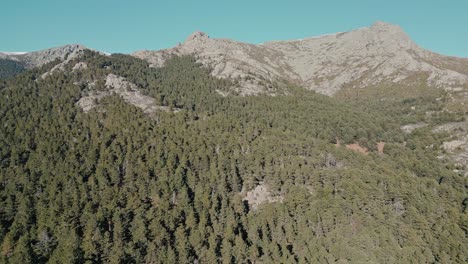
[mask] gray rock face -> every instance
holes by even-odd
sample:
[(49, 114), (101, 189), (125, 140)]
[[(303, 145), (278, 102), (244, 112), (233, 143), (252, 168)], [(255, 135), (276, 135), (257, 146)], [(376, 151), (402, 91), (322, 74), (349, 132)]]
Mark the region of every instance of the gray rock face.
[(67, 45), (60, 47), (53, 48), (39, 51), (24, 53), (17, 54), (13, 53), (0, 53), (0, 58), (6, 58), (10, 59), (24, 63), (26, 68), (32, 68), (43, 65), (58, 59), (62, 60), (62, 61), (67, 59), (70, 60), (79, 56), (88, 48), (78, 44), (73, 44), (71, 45)]
[(284, 197), (280, 195), (273, 195), (269, 190), (267, 186), (262, 182), (260, 185), (256, 186), (255, 189), (246, 192), (242, 192), (243, 197), (243, 201), (244, 200), (248, 202), (249, 206), (251, 206), (253, 210), (257, 210), (260, 205), (266, 203), (271, 203), (278, 202), (282, 203), (284, 199)]
[(78, 62), (72, 69), (73, 72), (82, 70), (87, 69), (88, 66), (87, 65), (85, 62)]
[(230, 78), (239, 80), (239, 86), (233, 88), (246, 95), (268, 92), (268, 83), (279, 80), (286, 80), (325, 94), (331, 95), (345, 87), (364, 87), (384, 83), (405, 83), (415, 76), (425, 76), (428, 85), (439, 88), (468, 87), (468, 59), (450, 57), (441, 55), (422, 49), (398, 26), (382, 22), (377, 22), (373, 25), (348, 32), (326, 35), (298, 40), (269, 42), (258, 45), (239, 42), (227, 39), (214, 39), (201, 32), (196, 32), (189, 36), (184, 43), (174, 48), (157, 51), (138, 51), (132, 55), (146, 60), (154, 67), (160, 67), (173, 54), (181, 55), (194, 54), (202, 64), (213, 68), (212, 75), (222, 78)]
[(464, 175), (468, 177), (468, 120), (463, 122), (449, 123), (438, 126), (433, 131), (434, 133), (449, 132), (453, 137), (451, 141), (443, 142), (442, 147), (445, 151), (445, 156), (452, 160), (458, 168), (459, 172), (463, 173)]
[(425, 127), (429, 124), (427, 124), (423, 122), (419, 122), (419, 123), (405, 125), (401, 127), (401, 130), (405, 133), (409, 134), (413, 132), (414, 130)]
[(208, 39), (209, 37), (206, 33), (197, 31), (197, 32), (192, 33), (186, 40), (186, 42), (193, 41), (202, 41)]
[[(141, 109), (146, 113), (152, 113), (156, 111), (170, 111), (170, 107), (158, 106), (155, 99), (151, 97), (143, 95), (135, 84), (129, 82), (123, 77), (112, 74), (107, 74), (105, 85), (108, 90), (102, 91), (92, 91), (88, 94), (82, 97), (77, 103), (78, 106), (83, 109), (84, 112), (87, 112), (96, 107), (101, 99), (110, 95), (115, 94), (119, 95), (120, 97), (128, 103), (133, 105)], [(178, 109), (173, 109), (174, 113), (178, 111)]]

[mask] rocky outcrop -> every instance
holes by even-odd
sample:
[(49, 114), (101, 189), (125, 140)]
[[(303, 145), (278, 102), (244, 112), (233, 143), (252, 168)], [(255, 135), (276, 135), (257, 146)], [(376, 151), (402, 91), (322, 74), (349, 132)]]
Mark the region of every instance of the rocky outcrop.
[(258, 58), (264, 53), (272, 52), (265, 55), (270, 58), (277, 58), (280, 54), (272, 50), (271, 51), (260, 46), (233, 41), (225, 39), (215, 39), (209, 38), (205, 33), (196, 32), (187, 38), (184, 43), (172, 49), (159, 51), (140, 51), (133, 54), (135, 56), (146, 60), (154, 67), (161, 67), (168, 58), (173, 54), (178, 55), (194, 54), (198, 57), (198, 61), (207, 66), (212, 67), (212, 75), (217, 77), (234, 79), (239, 81), (239, 85), (232, 88), (244, 95), (253, 95), (262, 93), (268, 90), (268, 82), (278, 79), (282, 74), (283, 69), (277, 66), (280, 61), (275, 59), (275, 62), (260, 62)]
[(244, 196), (243, 200), (247, 201), (250, 207), (254, 210), (255, 210), (262, 204), (266, 203), (283, 202), (284, 198), (283, 196), (277, 195), (273, 195), (270, 191), (268, 187), (262, 182), (252, 190), (248, 191), (243, 194)]
[(70, 60), (75, 58), (81, 55), (87, 48), (81, 45), (77, 44), (73, 44), (39, 51), (23, 53), (0, 53), (0, 58), (6, 58), (21, 62), (25, 65), (26, 68), (32, 68), (43, 65), (58, 59), (62, 61), (66, 60)]
[[(157, 105), (155, 99), (151, 97), (143, 95), (135, 84), (129, 82), (123, 77), (112, 74), (107, 74), (105, 85), (107, 89), (103, 91), (92, 91), (80, 99), (77, 104), (85, 113), (96, 107), (101, 99), (105, 97), (113, 94), (117, 94), (124, 100), (128, 103), (133, 105), (141, 109), (146, 113), (152, 113), (156, 111), (170, 111), (169, 107), (159, 106)], [(177, 112), (177, 109), (173, 110)]]
[(383, 83), (410, 83), (415, 76), (423, 76), (427, 85), (439, 88), (449, 89), (455, 87), (463, 89), (468, 86), (468, 59), (450, 57), (437, 54), (423, 49), (413, 42), (409, 36), (398, 26), (382, 22), (378, 22), (370, 27), (362, 28), (353, 31), (291, 41), (276, 41), (257, 45), (239, 42), (227, 39), (214, 39), (201, 32), (196, 32), (191, 35), (181, 44), (174, 48), (158, 51), (139, 51), (132, 55), (147, 60), (153, 67), (160, 67), (172, 55), (195, 54), (201, 63), (213, 69), (212, 75), (222, 78), (230, 78), (238, 80), (239, 85), (233, 88), (243, 94), (271, 93), (271, 83), (280, 80), (285, 80), (325, 94), (331, 95), (346, 87), (356, 88), (377, 85)]
[(444, 124), (437, 127), (432, 131), (435, 133), (439, 133), (446, 132), (453, 136), (450, 141), (443, 142), (442, 147), (445, 150), (445, 154), (441, 157), (445, 158), (446, 157), (453, 161), (457, 167), (457, 171), (464, 174), (466, 176), (468, 176), (468, 120), (463, 122), (457, 122)]
[(87, 69), (88, 67), (86, 63), (84, 62), (78, 62), (78, 63), (74, 65), (76, 66), (73, 66), (72, 70), (73, 72)]
[(414, 130), (425, 127), (429, 124), (422, 122), (418, 122), (420, 123), (408, 124), (400, 127), (400, 128), (403, 132), (409, 134), (413, 132)]

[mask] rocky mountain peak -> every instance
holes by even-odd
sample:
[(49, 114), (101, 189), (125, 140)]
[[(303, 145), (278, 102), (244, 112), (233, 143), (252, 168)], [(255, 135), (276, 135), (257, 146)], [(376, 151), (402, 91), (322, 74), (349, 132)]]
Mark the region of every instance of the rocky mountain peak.
[(400, 26), (381, 21), (377, 21), (369, 28), (375, 31), (384, 32), (403, 32), (403, 31)]
[(80, 44), (69, 44), (71, 45), (66, 45), (38, 51), (22, 53), (10, 53), (8, 54), (4, 53), (0, 53), (0, 58), (4, 58), (9, 59), (20, 62), (24, 64), (26, 68), (30, 68), (37, 67), (55, 60), (56, 59), (62, 60), (75, 58), (83, 53), (87, 48)]
[(347, 33), (348, 43), (353, 42), (358, 42), (362, 44), (367, 46), (371, 45), (379, 48), (379, 52), (398, 53), (402, 50), (417, 49), (419, 48), (403, 30), (400, 26), (379, 21), (376, 21), (372, 26), (352, 31)]
[(67, 45), (49, 49), (35, 52), (29, 53), (30, 55), (34, 55), (38, 57), (45, 57), (43, 58), (51, 57), (63, 59), (66, 57), (70, 56), (74, 57), (88, 48), (80, 44), (69, 44), (71, 45)]
[(82, 51), (88, 49), (86, 46), (79, 44), (70, 44), (68, 45), (67, 45), (60, 47), (63, 51), (68, 52)]
[(202, 40), (205, 40), (209, 38), (209, 37), (206, 33), (199, 31), (197, 31), (189, 35), (185, 41), (186, 42)]
[(363, 38), (363, 40), (372, 43), (374, 42), (381, 43), (382, 46), (393, 50), (394, 52), (400, 49), (406, 49), (404, 50), (413, 49), (418, 49), (416, 44), (412, 41), (410, 37), (400, 26), (380, 21), (376, 21), (371, 27), (365, 29), (371, 33), (367, 38)]
[(425, 81), (428, 86), (446, 89), (453, 87), (465, 87), (468, 83), (467, 59), (451, 58), (427, 51), (418, 46), (398, 25), (379, 21), (370, 26), (350, 31), (291, 41), (280, 41), (266, 42), (260, 45), (249, 44), (226, 39), (209, 38), (207, 34), (200, 32), (192, 33), (183, 45), (170, 49), (155, 51), (138, 52), (133, 55), (146, 60), (154, 67), (162, 66), (171, 54), (181, 55), (190, 54), (196, 55), (199, 62), (212, 69), (212, 75), (221, 78), (237, 79), (237, 85), (234, 89), (244, 95), (266, 92), (270, 93), (269, 87), (278, 80), (285, 80), (325, 94), (332, 95), (344, 88), (370, 87), (384, 83), (389, 84), (401, 84), (408, 83), (416, 76), (428, 76)]

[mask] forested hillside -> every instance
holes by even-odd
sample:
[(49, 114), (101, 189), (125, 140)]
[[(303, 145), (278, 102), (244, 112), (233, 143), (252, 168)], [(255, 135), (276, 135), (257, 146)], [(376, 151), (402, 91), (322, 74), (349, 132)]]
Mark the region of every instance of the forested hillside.
[[(149, 68), (147, 62), (125, 55), (104, 56), (86, 50), (82, 57), (72, 60), (59, 71), (42, 78), (58, 61), (0, 81), (0, 263), (464, 263), (468, 257), (467, 179), (451, 171), (453, 167), (437, 158), (444, 136), (422, 129), (410, 134), (401, 133), (400, 126), (419, 117), (404, 111), (364, 104), (356, 105), (292, 86), (274, 88), (288, 90), (285, 96), (223, 96), (234, 83), (213, 77), (190, 56), (173, 57), (161, 68)], [(170, 110), (147, 113), (116, 95), (96, 99), (97, 106), (86, 113), (76, 103), (91, 91), (106, 90), (105, 77), (110, 74), (121, 76), (133, 83), (146, 95), (155, 98), (158, 105)], [(258, 186), (264, 186), (277, 200), (260, 204), (255, 208), (243, 197)], [(355, 143), (368, 148), (367, 154), (347, 149), (345, 145)], [(386, 144), (384, 150), (378, 151), (378, 142)], [(85, 63), (87, 67), (73, 68), (78, 62)]]
[(25, 70), (24, 65), (18, 62), (13, 60), (0, 58), (0, 79), (3, 78), (10, 77), (18, 74), (24, 71)]

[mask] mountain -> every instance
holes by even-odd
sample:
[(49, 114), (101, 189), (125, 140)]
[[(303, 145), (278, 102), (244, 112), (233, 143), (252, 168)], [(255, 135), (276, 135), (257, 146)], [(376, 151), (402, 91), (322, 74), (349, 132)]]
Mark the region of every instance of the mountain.
[[(272, 42), (260, 45), (213, 39), (198, 31), (178, 47), (162, 51), (107, 55), (75, 45), (28, 54), (3, 54), (7, 78), (0, 79), (0, 263), (379, 263), (466, 263), (468, 258), (468, 155), (468, 126), (463, 81), (465, 59), (441, 56), (419, 48), (396, 26), (378, 23), (374, 27), (299, 41)], [(323, 43), (332, 43), (327, 53)]]
[(0, 209), (0, 263), (358, 263), (463, 263), (467, 259), (468, 243), (466, 235), (467, 223), (466, 179), (450, 161), (439, 159), (443, 142), (450, 136), (430, 131), (435, 124), (428, 117), (426, 127), (406, 134), (399, 128), (409, 120), (420, 121), (420, 112), (409, 110), (414, 104), (436, 110), (445, 102), (423, 97), (374, 106), (370, 101), (358, 104), (323, 95), (289, 84), (288, 93), (280, 96), (225, 96), (234, 84), (232, 80), (216, 78), (192, 56), (173, 56), (158, 68), (150, 67), (147, 62), (131, 56), (119, 54), (107, 56), (86, 49), (82, 55), (67, 62), (54, 61), (0, 82)]
[[(228, 39), (214, 39), (202, 32), (196, 32), (189, 36), (184, 42), (173, 48), (156, 51), (137, 51), (131, 55), (148, 61), (152, 67), (160, 67), (173, 55), (185, 55), (190, 54), (196, 56), (198, 61), (212, 70), (211, 74), (216, 77), (235, 80), (232, 90), (237, 94), (246, 95), (268, 94), (273, 95), (287, 93), (282, 87), (281, 83), (290, 83), (328, 95), (343, 98), (347, 100), (363, 98), (367, 100), (401, 100), (418, 96), (432, 94), (437, 101), (444, 97), (449, 98), (441, 111), (456, 112), (463, 116), (468, 116), (468, 59), (441, 55), (421, 48), (398, 26), (383, 22), (376, 22), (371, 26), (349, 31), (297, 40), (268, 42), (256, 45)], [(449, 124), (447, 129), (440, 128), (436, 131), (448, 130), (457, 135), (455, 139), (459, 144), (457, 148), (447, 148), (448, 155), (462, 167), (467, 166), (468, 142), (466, 132), (455, 133), (449, 128), (454, 126)], [(422, 115), (432, 115), (431, 111), (421, 112)], [(468, 131), (468, 126), (461, 125), (462, 131)]]
[(2, 58), (0, 58), (0, 78), (4, 78), (16, 75), (26, 70), (23, 64), (20, 62), (14, 60)]
[(446, 89), (463, 89), (468, 87), (468, 59), (444, 56), (423, 49), (413, 42), (407, 34), (398, 26), (382, 22), (377, 22), (372, 26), (347, 32), (289, 41), (277, 41), (256, 45), (225, 39), (213, 39), (203, 32), (195, 32), (177, 47), (158, 51), (138, 51), (132, 55), (147, 60), (152, 66), (159, 67), (173, 54), (181, 55), (190, 54), (197, 56), (199, 62), (214, 69), (212, 73), (216, 77), (239, 79), (241, 83), (235, 88), (242, 94), (255, 94), (271, 91), (271, 82), (284, 80), (324, 94), (332, 95), (346, 87), (360, 88), (379, 85), (383, 83), (398, 84), (411, 84), (414, 78), (422, 75), (425, 83), (429, 86)]
[(87, 48), (82, 45), (76, 44), (67, 45), (33, 52), (22, 52), (12, 53), (0, 52), (0, 59), (7, 59), (16, 61), (22, 64), (28, 69), (44, 65), (57, 59), (62, 60), (75, 58), (82, 54)]

